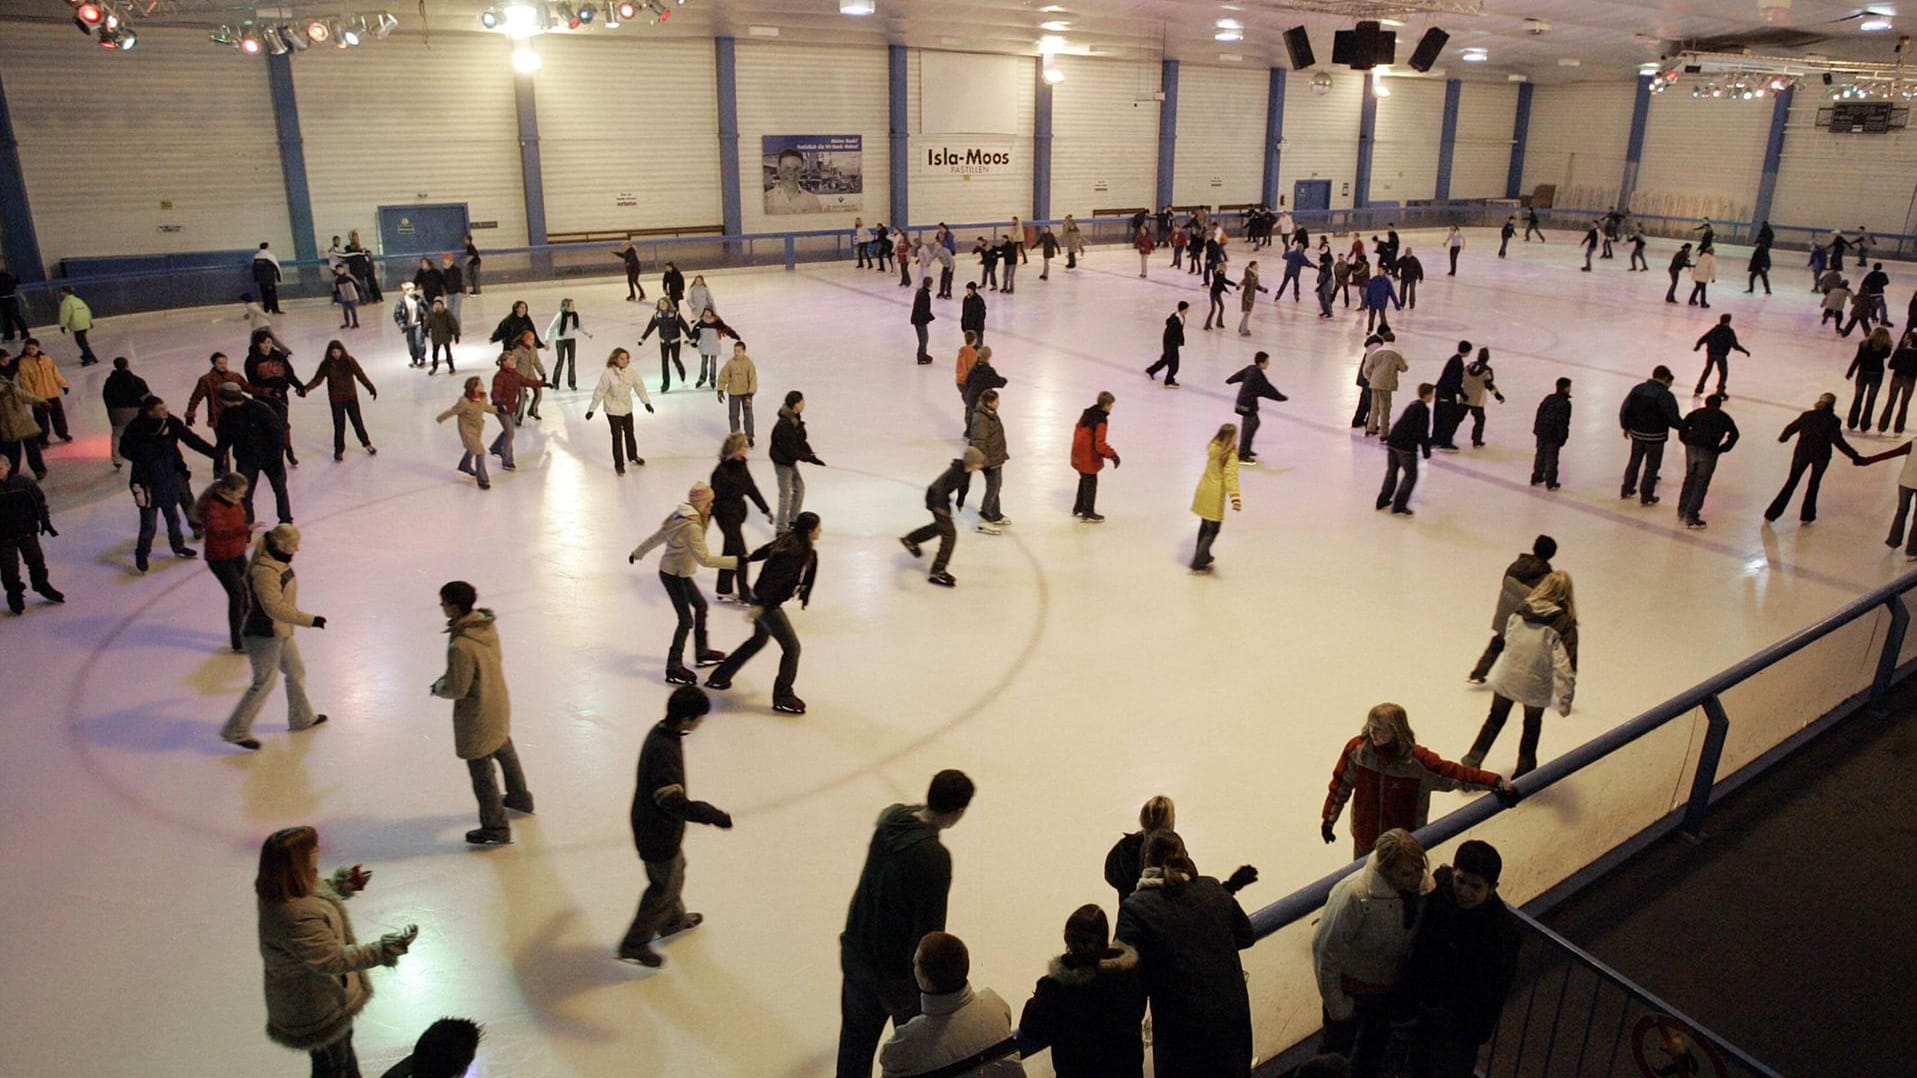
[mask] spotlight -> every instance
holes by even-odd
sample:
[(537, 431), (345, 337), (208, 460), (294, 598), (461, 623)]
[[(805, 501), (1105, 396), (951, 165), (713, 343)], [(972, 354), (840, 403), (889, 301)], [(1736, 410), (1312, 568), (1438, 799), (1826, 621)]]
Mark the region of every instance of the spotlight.
[(639, 10), (637, 5), (629, 0), (623, 0), (614, 6), (614, 11), (620, 21), (630, 21), (636, 18)]
[(588, 24), (593, 21), (595, 14), (594, 7), (583, 5), (577, 9), (575, 17), (575, 24)]
[(650, 0), (647, 6), (654, 14), (653, 22), (663, 22), (669, 20), (671, 14), (671, 10), (665, 7), (656, 0)]
[(1375, 96), (1379, 98), (1385, 98), (1390, 96), (1391, 92), (1385, 84), (1382, 72), (1378, 69), (1374, 69), (1371, 81), (1372, 89)]
[(104, 49), (117, 50), (120, 35), (117, 26), (107, 26), (103, 25), (98, 32), (96, 44)]
[(232, 28), (226, 24), (209, 33), (209, 42), (218, 46), (231, 46), (235, 44), (235, 34)]
[(239, 40), (239, 47), (242, 52), (249, 55), (257, 55), (262, 49), (262, 42), (259, 33), (253, 30), (249, 30), (242, 34)]
[(382, 12), (376, 18), (373, 30), (375, 37), (382, 40), (387, 38), (398, 25), (399, 20), (389, 12)]
[(333, 34), (332, 27), (322, 20), (314, 19), (305, 26), (305, 34), (312, 44), (325, 44), (330, 40)]
[(345, 39), (345, 28), (341, 19), (333, 19), (326, 22), (328, 35), (336, 47), (342, 49), (349, 47), (348, 43)]
[(496, 30), (500, 24), (500, 17), (497, 9), (489, 9), (480, 15), (480, 22), (485, 30)]
[(137, 44), (139, 39), (135, 31), (129, 26), (120, 33), (116, 44), (119, 51), (127, 51), (133, 49)]
[(1822, 83), (1827, 87), (1833, 85), (1833, 75), (1829, 72), (1824, 72), (1822, 75)]
[(279, 32), (288, 45), (295, 51), (304, 51), (310, 47), (311, 43), (306, 33), (302, 30), (289, 24), (281, 27)]
[(1777, 93), (1781, 93), (1788, 89), (1792, 86), (1794, 80), (1787, 76), (1775, 76), (1768, 82), (1768, 87), (1771, 92)]
[(105, 21), (105, 12), (101, 5), (91, 0), (86, 0), (73, 6), (74, 20), (81, 32), (90, 33)]
[(1065, 79), (1065, 73), (1059, 68), (1052, 66), (1046, 66), (1043, 70), (1043, 79), (1049, 85), (1056, 85), (1062, 83)]
[(341, 37), (343, 44), (348, 47), (356, 47), (364, 42), (369, 32), (368, 20), (363, 16), (354, 16), (344, 22)]
[(543, 65), (542, 59), (538, 53), (528, 46), (515, 49), (512, 55), (512, 66), (516, 72), (526, 75), (531, 75), (539, 71)]
[(580, 28), (583, 22), (581, 15), (577, 12), (568, 10), (564, 19), (567, 30), (576, 30)]
[(505, 5), (501, 22), (509, 36), (517, 40), (525, 39), (543, 32), (543, 19), (539, 10), (532, 4), (516, 0)]
[(615, 3), (607, 2), (602, 24), (609, 29), (615, 29), (620, 25), (621, 20)]
[(874, 14), (876, 9), (875, 0), (839, 0), (839, 10), (842, 15), (857, 16), (868, 16)]
[(1892, 22), (1890, 18), (1880, 15), (1872, 14), (1859, 22), (1858, 29), (1863, 32), (1880, 32), (1892, 29)]
[(263, 32), (262, 38), (267, 52), (271, 55), (277, 56), (284, 55), (288, 52), (288, 47), (275, 27), (267, 27)]

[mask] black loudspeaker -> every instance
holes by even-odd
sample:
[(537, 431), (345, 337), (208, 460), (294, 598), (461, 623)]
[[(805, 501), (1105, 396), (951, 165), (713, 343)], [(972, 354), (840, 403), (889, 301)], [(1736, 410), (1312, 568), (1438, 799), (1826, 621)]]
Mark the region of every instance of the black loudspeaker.
[(1292, 70), (1304, 70), (1314, 66), (1315, 58), (1306, 29), (1301, 25), (1284, 31), (1283, 38)]
[(1335, 32), (1333, 62), (1359, 70), (1366, 70), (1381, 64), (1391, 64), (1395, 57), (1395, 31), (1382, 31), (1377, 21), (1360, 21), (1353, 30)]
[(1429, 71), (1435, 63), (1449, 38), (1449, 34), (1435, 27), (1426, 31), (1408, 62), (1411, 69), (1421, 73)]

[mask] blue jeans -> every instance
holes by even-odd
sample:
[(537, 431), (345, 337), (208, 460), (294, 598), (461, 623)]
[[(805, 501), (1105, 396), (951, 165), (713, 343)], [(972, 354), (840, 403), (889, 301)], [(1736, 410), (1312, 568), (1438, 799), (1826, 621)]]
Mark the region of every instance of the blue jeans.
[(796, 465), (774, 464), (778, 486), (778, 505), (775, 520), (775, 531), (782, 533), (790, 529), (792, 520), (801, 512), (805, 493), (805, 485)]
[(501, 425), (501, 430), (489, 447), (489, 451), (500, 456), (504, 467), (511, 469), (515, 467), (513, 440), (517, 424), (512, 410), (496, 405), (495, 411)]
[(478, 482), (482, 487), (490, 484), (486, 459), (486, 454), (467, 451), (462, 456), (459, 466), (459, 470), (475, 475)]

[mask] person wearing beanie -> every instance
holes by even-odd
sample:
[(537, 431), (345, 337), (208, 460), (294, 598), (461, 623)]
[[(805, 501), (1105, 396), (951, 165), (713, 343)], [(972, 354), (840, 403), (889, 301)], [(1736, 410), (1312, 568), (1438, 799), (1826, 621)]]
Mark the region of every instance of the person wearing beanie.
[(227, 600), (227, 619), (231, 651), (244, 652), (243, 631), (248, 601), (246, 590), (246, 559), (252, 528), (247, 518), (244, 502), (248, 484), (244, 476), (229, 472), (204, 491), (195, 503), (193, 515), (203, 530), (205, 542), (205, 565), (224, 590)]
[[(1026, 1071), (1015, 1056), (1009, 1005), (990, 988), (971, 988), (969, 952), (959, 937), (941, 931), (926, 934), (919, 942), (914, 953), (913, 974), (921, 996), (921, 1013), (897, 1028), (879, 1054), (883, 1078), (937, 1078), (960, 1073), (977, 1078), (1022, 1078)], [(1017, 265), (1018, 251), (1009, 238), (1004, 247), (1009, 292), (1012, 268)]]
[[(782, 658), (773, 685), (773, 706), (775, 711), (803, 715), (807, 705), (793, 693), (801, 647), (782, 604), (796, 596), (803, 609), (808, 606), (817, 571), (815, 545), (822, 531), (818, 515), (807, 511), (796, 518), (793, 527), (743, 559), (739, 577), (744, 601), (751, 603), (748, 615), (754, 623), (753, 635), (735, 650), (707, 677), (707, 687), (721, 691), (728, 690), (737, 671), (763, 648), (769, 637), (778, 640)], [(764, 562), (755, 585), (745, 593), (743, 562)]]
[(1126, 943), (1110, 941), (1106, 913), (1098, 906), (1090, 903), (1075, 910), (1064, 926), (1065, 953), (1052, 959), (1022, 1012), (1018, 1026), (1019, 1052), (1027, 1058), (1049, 1047), (1056, 1078), (1143, 1078), (1143, 1045), (1141, 1030), (1147, 1003), (1136, 950)]
[[(511, 738), (509, 695), (503, 672), (503, 656), (493, 611), (476, 607), (477, 591), (466, 581), (453, 581), (441, 586), (439, 597), (449, 636), (446, 672), (430, 686), (432, 696), (454, 701), (453, 722), (456, 755), (466, 762), (478, 809), (480, 827), (465, 834), (466, 843), (478, 846), (508, 845), (512, 840), (506, 809), (533, 815), (534, 803)], [(506, 785), (503, 799), (495, 778), (495, 761)]]
[(246, 581), (250, 601), (242, 629), (242, 641), (252, 672), (252, 681), (220, 732), (222, 740), (256, 752), (261, 743), (251, 736), (251, 727), (281, 673), (285, 676), (289, 729), (298, 732), (328, 722), (328, 716), (314, 711), (305, 689), (305, 668), (294, 637), (295, 627), (325, 628), (328, 619), (298, 609), (298, 584), (291, 564), (301, 545), (300, 531), (291, 524), (281, 524), (261, 535), (247, 570)]
[(110, 433), (109, 448), (111, 461), (116, 471), (122, 467), (123, 461), (117, 446), (126, 427), (139, 415), (139, 402), (151, 394), (147, 383), (129, 369), (129, 360), (124, 355), (113, 359), (113, 370), (107, 376), (102, 386), (102, 399), (109, 419)]
[(711, 708), (709, 696), (696, 686), (684, 685), (674, 690), (668, 700), (666, 714), (647, 734), (638, 762), (636, 787), (630, 810), (630, 827), (648, 882), (633, 920), (616, 952), (619, 959), (652, 968), (663, 966), (664, 959), (651, 946), (652, 942), (693, 928), (703, 922), (702, 914), (686, 911), (682, 896), (686, 867), (683, 842), (687, 822), (704, 824), (728, 831), (734, 824), (729, 814), (706, 802), (689, 798), (682, 740), (701, 725)]
[(1863, 458), (1845, 441), (1841, 422), (1834, 412), (1836, 397), (1826, 392), (1818, 397), (1813, 407), (1789, 423), (1777, 438), (1781, 444), (1797, 437), (1787, 481), (1764, 512), (1766, 523), (1773, 523), (1783, 516), (1803, 474), (1808, 470), (1810, 475), (1800, 513), (1800, 521), (1804, 524), (1814, 523), (1817, 515), (1817, 498), (1824, 473), (1831, 460), (1833, 449), (1841, 451), (1855, 464), (1864, 464)]
[(1434, 887), (1427, 870), (1427, 854), (1416, 838), (1400, 828), (1383, 832), (1361, 869), (1344, 877), (1330, 890), (1313, 939), (1314, 968), (1323, 1004), (1322, 1050), (1348, 1057), (1354, 1078), (1375, 1078), (1381, 1073), (1406, 960), (1412, 949), (1422, 921), (1424, 898)]
[(956, 489), (973, 473), (984, 467), (986, 456), (976, 446), (968, 446), (960, 458), (954, 458), (948, 466), (926, 489), (925, 505), (932, 515), (932, 521), (900, 538), (901, 545), (916, 559), (922, 556), (922, 544), (936, 537), (940, 545), (928, 574), (929, 583), (945, 587), (955, 586), (957, 580), (946, 571), (956, 544), (956, 529), (952, 519), (952, 496)]
[(1466, 679), (1473, 684), (1483, 684), (1491, 667), (1505, 646), (1504, 630), (1510, 616), (1552, 569), (1551, 560), (1559, 548), (1553, 537), (1541, 534), (1535, 538), (1530, 552), (1519, 554), (1504, 572), (1492, 622), (1492, 637)]
[(695, 667), (715, 666), (726, 658), (725, 652), (710, 648), (707, 633), (707, 603), (695, 580), (700, 568), (739, 569), (738, 555), (710, 554), (704, 538), (714, 502), (713, 488), (702, 482), (692, 485), (685, 501), (668, 516), (656, 532), (633, 549), (628, 559), (631, 565), (657, 547), (664, 546), (659, 569), (659, 579), (674, 608), (677, 620), (665, 670), (665, 680), (673, 684), (696, 685), (697, 677), (682, 661), (688, 632), (693, 635)]
[(151, 395), (142, 402), (142, 415), (129, 424), (121, 439), (120, 452), (132, 465), (128, 484), (139, 512), (139, 530), (135, 550), (135, 566), (138, 572), (146, 572), (159, 515), (165, 517), (171, 550), (179, 558), (196, 558), (197, 552), (186, 546), (179, 518), (180, 512), (191, 510), (190, 474), (180, 448), (182, 444), (212, 459), (217, 451), (168, 412), (166, 401)]
[(461, 1078), (466, 1075), (476, 1058), (479, 1044), (483, 1036), (483, 1027), (469, 1018), (444, 1017), (433, 1022), (416, 1041), (413, 1052), (385, 1072), (380, 1078)]
[(1452, 864), (1436, 869), (1433, 889), (1426, 900), (1422, 923), (1409, 960), (1406, 981), (1418, 1005), (1413, 1052), (1422, 1065), (1417, 1073), (1435, 1078), (1468, 1078), (1475, 1074), (1479, 1052), (1494, 1031), (1515, 977), (1521, 939), (1516, 919), (1496, 894), (1503, 861), (1497, 850), (1486, 842), (1472, 839), (1459, 845)]
[(254, 519), (254, 495), (263, 474), (273, 491), (278, 522), (287, 524), (293, 523), (284, 459), (288, 450), (290, 433), (286, 424), (284, 411), (258, 396), (247, 397), (240, 384), (230, 382), (220, 385), (219, 394), (222, 405), (217, 426), (217, 454), (224, 456), (231, 454), (235, 469), (248, 480), (245, 502), (249, 523)]
[(1434, 791), (1498, 791), (1502, 797), (1510, 795), (1511, 785), (1497, 774), (1445, 760), (1418, 743), (1403, 706), (1384, 702), (1371, 708), (1361, 732), (1344, 746), (1332, 771), (1329, 791), (1321, 813), (1321, 836), (1327, 845), (1335, 841), (1334, 827), (1348, 802), (1352, 807), (1351, 834), (1356, 860), (1371, 853), (1381, 832), (1397, 828), (1412, 832), (1428, 823), (1430, 794)]
[(64, 603), (64, 595), (51, 584), (39, 540), (39, 535), (58, 536), (53, 527), (44, 494), (36, 481), (30, 477), (14, 474), (12, 461), (0, 454), (0, 582), (4, 583), (8, 608), (15, 616), (24, 613), (24, 587), (19, 564), (24, 561), (27, 568), (27, 583), (49, 603)]
[(797, 389), (786, 394), (771, 436), (769, 457), (774, 467), (778, 490), (778, 504), (774, 522), (775, 530), (781, 532), (788, 530), (794, 517), (802, 511), (806, 486), (797, 466), (803, 462), (824, 468), (825, 462), (816, 455), (810, 446), (802, 416), (806, 406), (804, 395)]

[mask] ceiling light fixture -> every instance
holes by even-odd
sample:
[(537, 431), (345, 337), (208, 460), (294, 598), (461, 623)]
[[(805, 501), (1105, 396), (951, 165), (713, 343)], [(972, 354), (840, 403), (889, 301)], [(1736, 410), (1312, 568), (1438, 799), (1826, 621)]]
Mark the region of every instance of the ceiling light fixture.
[(382, 12), (375, 19), (373, 29), (374, 36), (378, 39), (384, 40), (398, 27), (399, 19), (389, 12)]
[(533, 50), (529, 42), (522, 40), (516, 46), (512, 55), (512, 66), (517, 73), (529, 76), (541, 70), (543, 63), (541, 56)]
[(1215, 40), (1219, 42), (1238, 42), (1243, 40), (1243, 35), (1241, 31), (1225, 29), (1227, 30), (1219, 30), (1214, 36)]
[(503, 26), (506, 33), (515, 40), (522, 40), (543, 33), (543, 20), (538, 9), (528, 2), (512, 2), (506, 4), (500, 13), (498, 24)]
[(262, 41), (257, 31), (249, 30), (240, 36), (239, 47), (242, 52), (249, 55), (257, 55), (262, 49)]
[(483, 29), (494, 30), (498, 28), (501, 20), (499, 13), (496, 9), (489, 9), (481, 14), (479, 18)]
[(1381, 98), (1389, 97), (1391, 92), (1383, 80), (1388, 73), (1388, 67), (1381, 65), (1373, 68), (1371, 84), (1374, 96)]
[(1071, 24), (1067, 21), (1061, 20), (1050, 20), (1040, 24), (1040, 29), (1047, 32), (1057, 33), (1061, 33), (1069, 29)]
[(839, 0), (839, 10), (842, 15), (855, 16), (869, 16), (874, 14), (876, 9), (875, 0)]
[(1878, 32), (1887, 31), (1893, 28), (1893, 23), (1889, 17), (1873, 13), (1859, 22), (1858, 29), (1863, 32)]
[(1460, 55), (1461, 60), (1468, 63), (1483, 63), (1488, 61), (1488, 52), (1483, 49), (1466, 49)]

